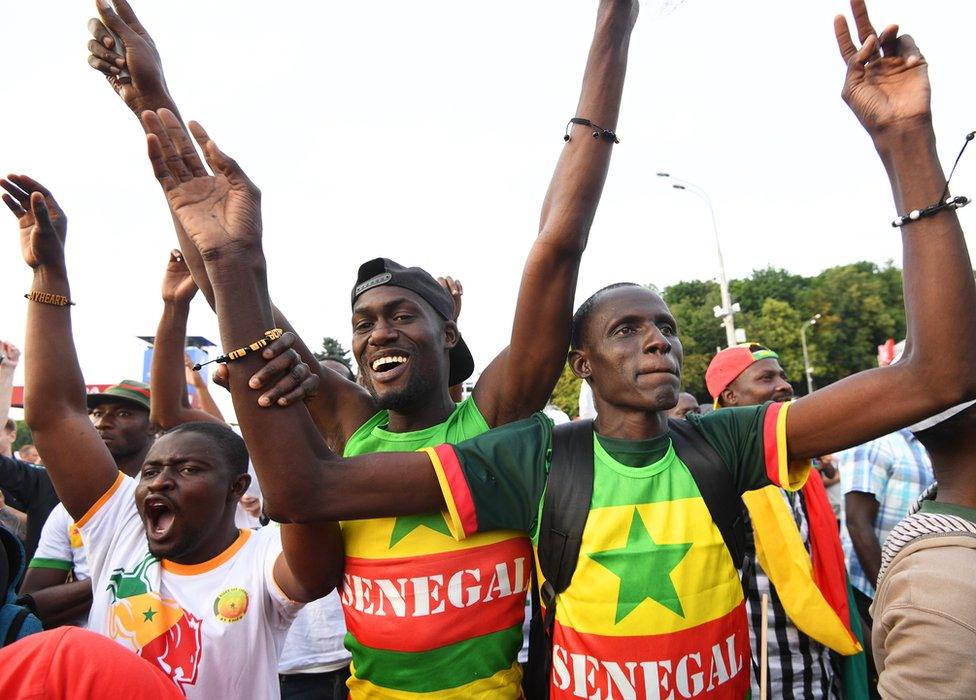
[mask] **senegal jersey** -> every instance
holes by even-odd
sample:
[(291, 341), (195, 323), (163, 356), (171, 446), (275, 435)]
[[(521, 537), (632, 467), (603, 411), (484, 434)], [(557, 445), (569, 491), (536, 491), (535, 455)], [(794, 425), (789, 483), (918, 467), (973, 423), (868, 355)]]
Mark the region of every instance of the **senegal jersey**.
[[(557, 597), (550, 692), (552, 698), (743, 698), (749, 695), (750, 665), (749, 636), (741, 587), (731, 557), (687, 466), (678, 458), (668, 436), (660, 437), (653, 461), (634, 466), (624, 440), (594, 437), (594, 489), (575, 573), (569, 587)], [(461, 541), (476, 532), (511, 527), (531, 534), (536, 544), (551, 450), (552, 424), (541, 413), (453, 447), (444, 445), (429, 451), (451, 514), (451, 529)], [(774, 483), (794, 489), (802, 485), (807, 465), (788, 466), (785, 447), (786, 404), (724, 410), (691, 419), (729, 467), (739, 493)]]
[[(459, 542), (451, 534), (446, 513), (432, 513), (424, 515), (351, 521), (341, 523), (346, 556), (341, 598), (347, 626), (346, 644), (352, 655), (351, 696), (357, 698), (515, 698), (520, 696), (521, 671), (516, 659), (521, 646), (525, 596), (530, 583), (532, 555), (526, 532), (500, 531), (481, 534)], [(448, 442), (460, 442), (483, 433), (490, 429), (472, 398), (458, 405), (447, 421), (423, 430), (401, 433), (388, 432), (388, 412), (381, 411), (359, 428), (346, 444), (345, 457), (374, 452), (411, 451)]]

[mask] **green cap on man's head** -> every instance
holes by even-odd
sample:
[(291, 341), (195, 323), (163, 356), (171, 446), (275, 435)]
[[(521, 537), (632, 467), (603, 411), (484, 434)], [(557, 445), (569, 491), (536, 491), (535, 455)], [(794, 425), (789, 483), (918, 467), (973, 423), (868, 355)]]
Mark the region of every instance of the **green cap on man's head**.
[(87, 407), (92, 409), (101, 403), (108, 401), (123, 401), (135, 404), (146, 410), (150, 410), (150, 385), (132, 380), (124, 380), (119, 383), (109, 387), (104, 392), (87, 394)]

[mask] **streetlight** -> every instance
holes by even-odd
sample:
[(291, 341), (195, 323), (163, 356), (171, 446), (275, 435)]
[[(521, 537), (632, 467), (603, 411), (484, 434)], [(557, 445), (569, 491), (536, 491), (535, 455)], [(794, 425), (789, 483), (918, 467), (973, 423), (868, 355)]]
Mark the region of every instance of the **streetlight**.
[(812, 373), (813, 369), (810, 364), (806, 340), (805, 335), (807, 327), (815, 325), (822, 315), (818, 313), (801, 325), (801, 342), (803, 357), (808, 393), (813, 393), (813, 386)]
[(658, 172), (656, 176), (671, 179), (673, 189), (687, 191), (700, 197), (707, 205), (710, 215), (714, 234), (719, 270), (719, 279), (721, 298), (721, 306), (714, 306), (713, 311), (717, 319), (721, 318), (725, 327), (728, 347), (736, 346), (736, 331), (734, 323), (734, 314), (740, 311), (740, 306), (736, 303), (732, 303), (725, 271), (723, 258), (714, 210), (710, 199), (704, 190), (690, 182), (672, 177), (668, 172)]

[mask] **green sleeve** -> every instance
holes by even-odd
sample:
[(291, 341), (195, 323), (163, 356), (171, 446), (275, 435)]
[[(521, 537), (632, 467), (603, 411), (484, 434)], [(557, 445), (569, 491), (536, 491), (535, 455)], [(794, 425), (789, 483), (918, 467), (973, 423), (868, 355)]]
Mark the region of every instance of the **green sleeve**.
[(722, 458), (730, 470), (739, 494), (764, 487), (772, 483), (768, 473), (764, 440), (764, 423), (767, 411), (771, 403), (756, 406), (722, 408), (701, 416), (690, 414), (685, 417), (699, 429), (708, 442)]
[(479, 531), (511, 529), (529, 532), (533, 527), (545, 485), (551, 439), (552, 423), (543, 413), (537, 413), (527, 419), (505, 425), (453, 446), (442, 445), (434, 450), (432, 457), (447, 504), (455, 537), (463, 538)]

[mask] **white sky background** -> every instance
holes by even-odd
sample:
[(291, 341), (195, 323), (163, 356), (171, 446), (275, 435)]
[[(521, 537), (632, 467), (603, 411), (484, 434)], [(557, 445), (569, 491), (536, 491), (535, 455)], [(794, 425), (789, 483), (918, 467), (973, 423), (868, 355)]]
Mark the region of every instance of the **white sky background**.
[[(466, 293), (460, 325), (481, 369), (507, 342), (523, 260), (537, 231), (541, 203), (563, 142), (563, 126), (574, 113), (597, 5), (594, 0), (301, 2), (284, 4), (241, 0), (137, 0), (134, 6), (161, 50), (170, 88), (185, 117), (200, 120), (222, 148), (238, 160), (264, 193), (264, 239), (273, 296), (311, 346), (330, 334), (349, 346), (349, 290), (360, 262), (381, 255), (462, 279)], [(901, 261), (900, 238), (888, 223), (895, 214), (885, 174), (865, 133), (839, 97), (844, 73), (832, 32), (832, 16), (847, 3), (689, 0), (664, 19), (654, 18), (659, 2), (647, 0), (635, 32), (611, 172), (583, 263), (577, 303), (603, 284), (625, 280), (664, 285), (717, 274), (710, 222), (703, 202), (653, 176), (660, 169), (695, 182), (711, 194), (730, 279), (771, 264), (807, 275), (856, 260)], [(133, 336), (154, 334), (161, 306), (158, 285), (174, 238), (162, 195), (150, 172), (141, 129), (101, 76), (86, 65), (87, 22), (95, 3), (70, 0), (4, 1), (0, 38), (9, 67), (0, 89), (0, 171), (29, 173), (51, 188), (70, 217), (68, 248), (76, 342), (88, 383), (141, 377), (143, 344)], [(935, 121), (942, 161), (949, 168), (967, 131), (975, 129), (972, 26), (976, 26), (976, 2), (875, 0), (870, 7), (878, 29), (891, 20), (915, 37), (930, 63)], [(22, 345), (30, 273), (21, 260), (13, 217), (1, 210), (0, 247), (0, 336)], [(216, 320), (200, 295), (194, 302), (188, 333), (218, 339)], [(975, 151), (960, 164), (953, 192), (976, 196)], [(961, 211), (973, 244), (973, 210)]]

